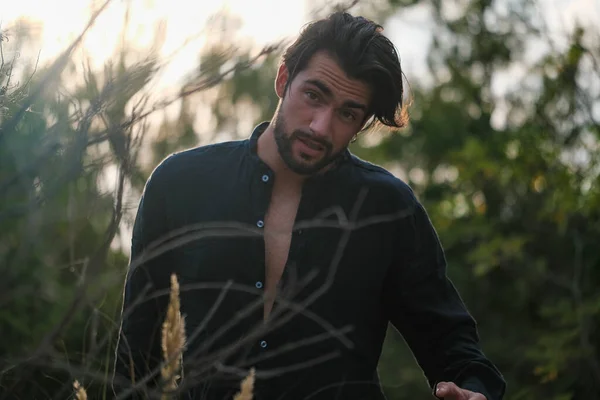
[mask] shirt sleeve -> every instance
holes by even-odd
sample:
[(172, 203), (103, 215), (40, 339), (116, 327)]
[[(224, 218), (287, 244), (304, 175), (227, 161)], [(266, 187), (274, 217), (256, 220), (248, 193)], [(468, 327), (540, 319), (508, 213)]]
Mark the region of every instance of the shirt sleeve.
[[(166, 188), (161, 177), (160, 165), (154, 172), (146, 184), (140, 201), (133, 228), (130, 261), (125, 281), (120, 330), (116, 349), (113, 388), (117, 393), (121, 392), (150, 374), (158, 367), (161, 360), (161, 326), (165, 316), (168, 302), (169, 272), (169, 253), (165, 251), (154, 257), (148, 257), (148, 249), (167, 232), (165, 194)], [(157, 382), (157, 374), (153, 374), (145, 387), (154, 387)]]
[(391, 266), (384, 296), (388, 315), (392, 324), (403, 336), (433, 389), (439, 381), (450, 381), (465, 389), (484, 394), (488, 400), (501, 400), (505, 391), (505, 382), (500, 372), (483, 353), (480, 347), (476, 323), (466, 308), (455, 287), (446, 274), (446, 262), (444, 253), (437, 234), (423, 206), (415, 199), (413, 212), (398, 223), (400, 242), (394, 264)]

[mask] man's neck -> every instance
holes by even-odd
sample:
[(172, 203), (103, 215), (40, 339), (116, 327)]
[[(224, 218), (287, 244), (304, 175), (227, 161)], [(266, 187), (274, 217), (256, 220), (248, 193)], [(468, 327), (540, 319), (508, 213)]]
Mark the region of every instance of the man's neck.
[(273, 127), (269, 125), (258, 139), (257, 146), (257, 153), (260, 159), (268, 165), (273, 171), (280, 182), (285, 182), (289, 185), (294, 186), (301, 186), (307, 177), (296, 173), (289, 169), (281, 157), (278, 150), (274, 135)]

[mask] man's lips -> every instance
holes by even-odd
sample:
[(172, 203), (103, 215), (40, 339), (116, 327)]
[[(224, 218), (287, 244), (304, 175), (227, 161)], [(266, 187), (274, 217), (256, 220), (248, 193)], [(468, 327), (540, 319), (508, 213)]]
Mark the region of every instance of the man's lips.
[(322, 151), (326, 148), (325, 147), (324, 145), (316, 141), (307, 138), (299, 137), (298, 140), (302, 142), (304, 145), (313, 150), (318, 151)]
[(316, 158), (323, 156), (325, 147), (318, 143), (311, 140), (307, 140), (303, 138), (298, 138), (297, 143), (298, 149), (305, 157)]

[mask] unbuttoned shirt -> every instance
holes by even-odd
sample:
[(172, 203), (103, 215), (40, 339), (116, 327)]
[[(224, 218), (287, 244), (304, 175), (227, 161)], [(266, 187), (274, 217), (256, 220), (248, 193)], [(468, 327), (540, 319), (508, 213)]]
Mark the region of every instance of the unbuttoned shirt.
[[(182, 398), (203, 399), (232, 399), (250, 368), (256, 370), (255, 399), (384, 399), (376, 371), (389, 322), (403, 335), (432, 388), (438, 381), (452, 381), (462, 387), (485, 394), (488, 400), (501, 399), (506, 387), (501, 374), (480, 350), (476, 324), (447, 275), (444, 252), (429, 217), (409, 186), (392, 174), (345, 151), (327, 172), (312, 176), (304, 182), (293, 230), (289, 252), (270, 317), (265, 321), (263, 314), (265, 282), (265, 220), (276, 175), (257, 155), (257, 139), (269, 123), (259, 124), (248, 139), (202, 146), (170, 155), (155, 169), (147, 183), (140, 202), (133, 231), (131, 259), (126, 281), (114, 383), (117, 394), (131, 386), (131, 367), (138, 387), (144, 386), (144, 376), (159, 371), (161, 359), (161, 330), (169, 297), (170, 274), (176, 274), (180, 287), (180, 310), (184, 316), (187, 342), (183, 356)], [(147, 385), (160, 384), (160, 377), (147, 381)]]

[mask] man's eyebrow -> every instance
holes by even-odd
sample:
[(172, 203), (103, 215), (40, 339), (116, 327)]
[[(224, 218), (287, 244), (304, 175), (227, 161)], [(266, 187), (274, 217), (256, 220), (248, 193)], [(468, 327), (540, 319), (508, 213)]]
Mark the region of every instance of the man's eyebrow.
[(329, 97), (333, 96), (333, 93), (331, 89), (323, 82), (319, 80), (315, 79), (306, 80), (306, 83), (311, 84), (315, 86), (321, 90), (325, 95)]
[[(332, 97), (333, 93), (331, 89), (323, 82), (319, 80), (315, 79), (306, 80), (306, 83), (316, 86), (324, 95), (328, 97)], [(367, 110), (367, 106), (361, 103), (352, 100), (348, 100), (343, 103), (343, 108), (352, 108), (361, 109), (366, 112)]]
[(367, 112), (367, 106), (361, 103), (356, 102), (351, 100), (348, 100), (343, 103), (343, 107), (346, 108), (353, 108), (360, 109), (366, 112)]

